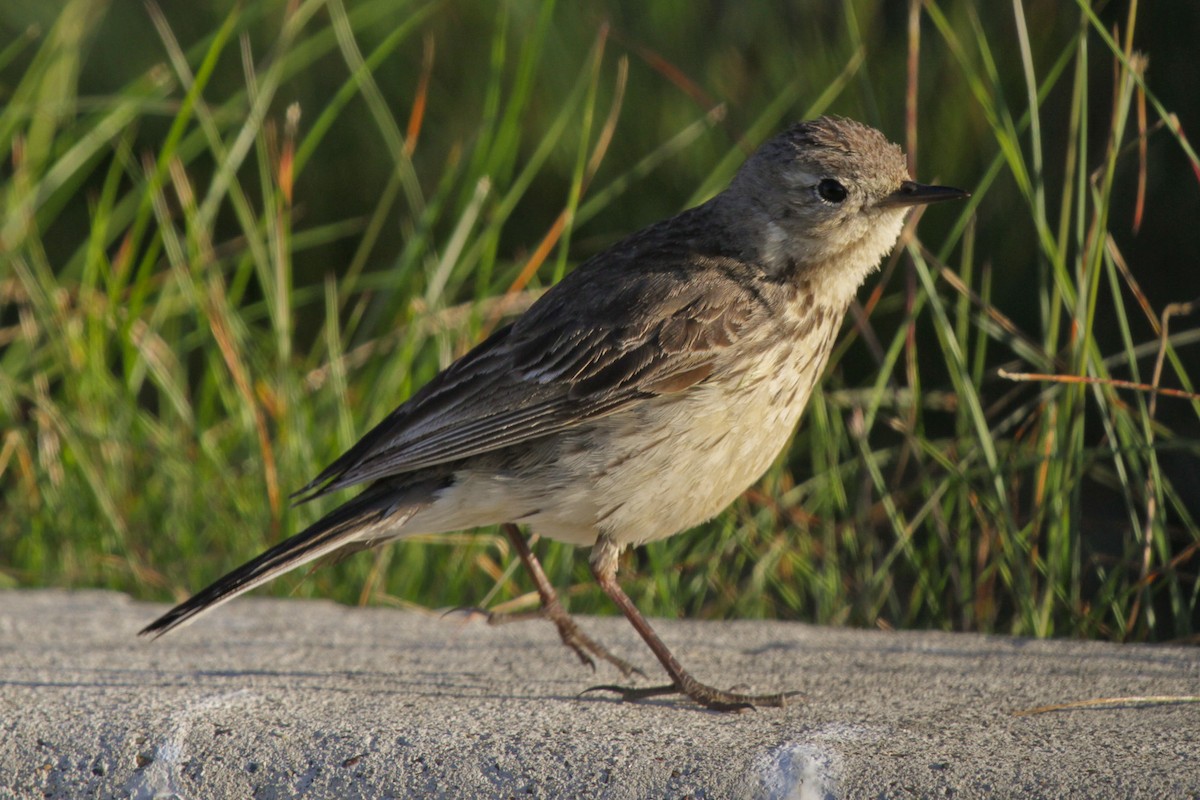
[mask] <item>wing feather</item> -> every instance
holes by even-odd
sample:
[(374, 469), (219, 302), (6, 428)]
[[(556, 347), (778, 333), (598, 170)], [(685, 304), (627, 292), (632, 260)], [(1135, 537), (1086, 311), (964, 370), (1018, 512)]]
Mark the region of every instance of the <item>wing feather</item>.
[(735, 278), (737, 261), (727, 269), (689, 270), (677, 262), (659, 261), (659, 267), (633, 271), (593, 261), (583, 265), (546, 294), (512, 325), (498, 331), (441, 373), (299, 492), (300, 502), (344, 487), (454, 461), (543, 437), (663, 394), (679, 392), (709, 378), (722, 351), (735, 346), (754, 314), (766, 313), (766, 304)]

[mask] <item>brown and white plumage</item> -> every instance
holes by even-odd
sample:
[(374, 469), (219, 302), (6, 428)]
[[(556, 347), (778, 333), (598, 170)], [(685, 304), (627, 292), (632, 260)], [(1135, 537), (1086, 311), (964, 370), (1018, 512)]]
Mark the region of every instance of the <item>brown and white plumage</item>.
[(162, 634), (221, 602), (312, 559), (408, 536), (504, 523), (524, 523), (543, 536), (598, 548), (592, 562), (615, 571), (613, 550), (669, 536), (715, 515), (764, 472), (788, 439), (819, 377), (853, 293), (895, 242), (908, 205), (963, 196), (959, 191), (909, 183), (902, 153), (875, 130), (847, 120), (826, 118), (797, 125), (763, 145), (742, 167), (727, 189), (702, 205), (655, 224), (583, 263), (517, 319), (445, 369), (300, 491), (303, 500), (365, 483), (368, 489), (303, 531), (231, 573), (152, 623), (142, 633)]

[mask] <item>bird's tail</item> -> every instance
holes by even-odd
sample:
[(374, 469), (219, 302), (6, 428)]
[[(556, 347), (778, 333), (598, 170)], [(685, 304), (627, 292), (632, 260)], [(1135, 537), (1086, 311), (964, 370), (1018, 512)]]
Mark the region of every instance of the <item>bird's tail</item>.
[(176, 606), (140, 631), (139, 635), (158, 637), (237, 596), (254, 588), (293, 568), (348, 547), (352, 548), (362, 540), (384, 540), (431, 500), (431, 487), (412, 485), (399, 490), (394, 486), (377, 484), (331, 512), (301, 532), (287, 539), (222, 577), (187, 600)]

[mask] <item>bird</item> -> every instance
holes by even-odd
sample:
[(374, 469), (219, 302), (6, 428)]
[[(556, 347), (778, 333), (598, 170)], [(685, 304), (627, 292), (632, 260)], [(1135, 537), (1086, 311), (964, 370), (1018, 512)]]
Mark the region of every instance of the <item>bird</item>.
[(584, 261), (517, 317), (445, 368), (294, 495), (298, 503), (364, 484), (361, 493), (165, 613), (140, 632), (157, 637), (303, 563), (342, 556), (409, 537), (501, 525), (538, 588), (542, 615), (554, 622), (562, 639), (586, 664), (607, 660), (628, 677), (640, 671), (584, 633), (563, 607), (518, 526), (542, 537), (590, 548), (589, 566), (598, 585), (637, 630), (671, 681), (661, 686), (600, 686), (629, 702), (676, 693), (716, 712), (786, 705), (795, 692), (753, 695), (703, 684), (681, 665), (620, 586), (616, 574), (622, 551), (688, 530), (722, 511), (765, 472), (788, 442), (819, 381), (855, 292), (897, 242), (910, 207), (970, 196), (963, 190), (911, 181), (903, 151), (876, 129), (845, 117), (827, 116), (794, 124), (764, 143), (744, 161), (727, 187), (706, 202), (649, 226)]

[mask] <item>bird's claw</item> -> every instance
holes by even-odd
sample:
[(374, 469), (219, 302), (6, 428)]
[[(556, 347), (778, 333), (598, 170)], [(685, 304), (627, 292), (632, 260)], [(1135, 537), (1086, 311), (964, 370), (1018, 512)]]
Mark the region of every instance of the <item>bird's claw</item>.
[(609, 692), (619, 695), (622, 702), (636, 702), (654, 697), (675, 694), (682, 694), (708, 709), (725, 712), (734, 711), (755, 710), (760, 707), (784, 707), (791, 698), (800, 697), (800, 692), (788, 692), (766, 695), (750, 695), (720, 690), (689, 679), (683, 686), (676, 683), (658, 686), (644, 687), (628, 687), (616, 685), (600, 685), (591, 687), (583, 691), (580, 695), (598, 691)]

